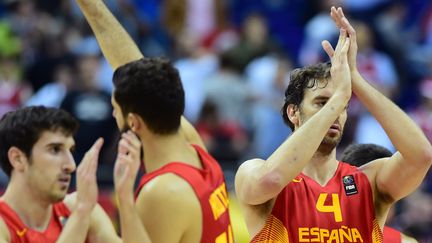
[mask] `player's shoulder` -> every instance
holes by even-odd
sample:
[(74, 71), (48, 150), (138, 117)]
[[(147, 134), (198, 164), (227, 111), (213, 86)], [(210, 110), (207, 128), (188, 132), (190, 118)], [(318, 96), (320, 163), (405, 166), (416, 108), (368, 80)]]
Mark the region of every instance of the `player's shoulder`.
[(137, 200), (137, 204), (139, 204), (141, 200), (151, 204), (153, 203), (161, 205), (176, 205), (183, 203), (187, 203), (193, 201), (197, 201), (197, 197), (191, 185), (184, 179), (172, 173), (165, 173), (154, 178), (144, 185), (139, 194)]
[(377, 174), (388, 160), (388, 158), (381, 158), (369, 162), (359, 167), (359, 171), (363, 172), (367, 177), (368, 177), (369, 181), (374, 182)]

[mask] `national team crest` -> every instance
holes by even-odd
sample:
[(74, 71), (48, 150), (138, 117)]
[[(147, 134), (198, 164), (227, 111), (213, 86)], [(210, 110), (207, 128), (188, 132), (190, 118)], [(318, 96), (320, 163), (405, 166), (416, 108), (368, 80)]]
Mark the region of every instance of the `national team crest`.
[(351, 175), (347, 175), (342, 178), (344, 189), (347, 196), (353, 195), (358, 193), (358, 191), (355, 182), (354, 177)]

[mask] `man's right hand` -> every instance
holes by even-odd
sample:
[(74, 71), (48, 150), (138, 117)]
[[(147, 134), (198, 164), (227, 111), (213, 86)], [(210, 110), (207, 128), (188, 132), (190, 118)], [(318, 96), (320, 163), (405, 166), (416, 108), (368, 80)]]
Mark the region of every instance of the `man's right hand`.
[(125, 200), (129, 203), (133, 203), (133, 195), (134, 185), (141, 162), (141, 151), (142, 145), (140, 139), (131, 131), (122, 134), (122, 136), (118, 145), (118, 152), (114, 170), (114, 177), (115, 189), (118, 196), (120, 200), (120, 203)]
[(91, 212), (97, 203), (98, 193), (98, 189), (96, 177), (96, 173), (98, 164), (99, 155), (101, 148), (103, 144), (103, 139), (100, 137), (86, 153), (79, 166), (77, 170), (77, 198), (74, 210), (82, 210), (89, 213)]
[(347, 31), (343, 28), (341, 28), (338, 42), (335, 50), (330, 53), (326, 50), (330, 48), (332, 49), (330, 44), (326, 41), (323, 42), (323, 46), (326, 51), (329, 55), (332, 65), (330, 72), (331, 72), (331, 78), (336, 87), (335, 94), (339, 93), (345, 96), (349, 99), (351, 96), (352, 91), (351, 78), (351, 74), (349, 65), (348, 60), (348, 52), (350, 48), (350, 39), (347, 35)]

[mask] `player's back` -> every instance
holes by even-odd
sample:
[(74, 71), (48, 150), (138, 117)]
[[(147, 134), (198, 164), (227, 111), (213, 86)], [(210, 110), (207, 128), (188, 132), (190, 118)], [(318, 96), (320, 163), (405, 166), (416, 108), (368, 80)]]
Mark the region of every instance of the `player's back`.
[(194, 145), (193, 146), (200, 158), (202, 165), (202, 169), (197, 168), (188, 164), (180, 162), (172, 162), (154, 171), (143, 176), (140, 182), (136, 194), (137, 198), (144, 186), (152, 180), (159, 176), (172, 173), (188, 183), (193, 190), (200, 204), (202, 216), (202, 227), (200, 242), (233, 242), (233, 238), (228, 209), (228, 197), (225, 183), (222, 171), (218, 163), (206, 152), (198, 146)]

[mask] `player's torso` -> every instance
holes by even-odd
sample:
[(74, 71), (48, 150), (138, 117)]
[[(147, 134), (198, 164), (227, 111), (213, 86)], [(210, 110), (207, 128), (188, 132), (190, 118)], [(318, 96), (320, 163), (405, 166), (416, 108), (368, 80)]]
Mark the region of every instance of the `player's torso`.
[(279, 195), (275, 201), (270, 214), (260, 232), (254, 237), (253, 242), (289, 242), (293, 243), (302, 242), (381, 242), (382, 236), (376, 220), (371, 188), (367, 176), (357, 169), (341, 163), (334, 176), (326, 185), (322, 186), (310, 178), (302, 174), (296, 177)]
[(17, 214), (5, 203), (1, 201), (0, 206), (0, 213), (3, 220), (8, 228), (11, 241), (11, 243), (52, 243), (56, 242), (61, 233), (63, 227), (70, 213), (64, 204), (59, 203), (55, 205), (53, 209), (53, 213), (50, 221), (46, 229), (42, 231), (38, 231), (27, 227), (19, 218)]
[[(190, 185), (198, 199), (200, 204), (202, 217), (202, 225), (196, 225), (201, 231), (200, 242), (207, 243), (216, 242), (218, 243), (233, 242), (233, 238), (228, 209), (228, 196), (222, 171), (216, 161), (209, 155), (195, 146), (199, 154), (202, 161), (203, 169), (199, 169), (183, 163), (173, 162), (163, 167), (158, 170), (143, 176), (138, 190), (152, 179), (160, 175), (171, 173), (180, 177)], [(198, 230), (193, 229), (194, 232), (198, 232)]]

